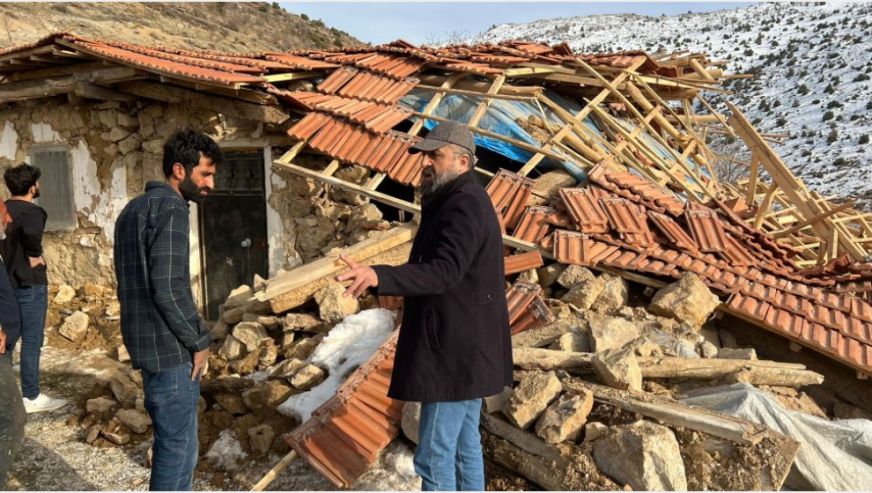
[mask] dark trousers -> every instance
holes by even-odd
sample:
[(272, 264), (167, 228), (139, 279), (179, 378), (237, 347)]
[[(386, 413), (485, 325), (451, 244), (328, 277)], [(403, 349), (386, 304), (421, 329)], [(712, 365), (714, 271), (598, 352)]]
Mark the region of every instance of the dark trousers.
[(13, 370), (11, 348), (6, 353), (0, 356), (0, 491), (5, 490), (7, 474), (11, 467), (23, 439), (26, 414)]
[(200, 380), (191, 381), (192, 364), (188, 362), (159, 372), (153, 372), (142, 370), (146, 409), (152, 420), (154, 436), (152, 468), (149, 489), (153, 491), (192, 491), (193, 474), (198, 458), (198, 430), (197, 411), (200, 394)]
[(21, 321), (21, 346), (20, 365), (21, 393), (25, 398), (34, 399), (40, 394), (39, 375), (40, 358), (44, 337), (47, 308), (47, 285), (35, 285), (30, 287), (15, 289), (15, 296), (18, 303)]

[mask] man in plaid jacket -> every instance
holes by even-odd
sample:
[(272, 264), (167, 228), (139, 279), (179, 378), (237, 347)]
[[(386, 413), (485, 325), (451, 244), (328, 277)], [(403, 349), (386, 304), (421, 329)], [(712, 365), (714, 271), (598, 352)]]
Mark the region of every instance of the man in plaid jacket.
[(200, 395), (199, 382), (208, 360), (211, 337), (197, 310), (191, 290), (189, 268), (189, 201), (200, 202), (213, 189), (215, 171), (222, 158), (221, 150), (209, 136), (187, 129), (171, 137), (164, 145), (163, 166), (166, 181), (148, 181), (144, 194), (132, 200), (116, 220), (114, 257), (121, 311), (121, 332), (133, 366), (142, 372), (146, 407), (154, 426), (153, 464), (150, 482), (150, 490), (191, 490), (194, 470), (198, 457), (197, 406)]

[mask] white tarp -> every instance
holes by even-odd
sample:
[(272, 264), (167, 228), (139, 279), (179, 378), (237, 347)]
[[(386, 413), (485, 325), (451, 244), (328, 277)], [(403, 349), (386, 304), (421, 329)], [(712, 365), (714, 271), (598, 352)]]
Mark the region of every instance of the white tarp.
[(800, 442), (800, 448), (792, 469), (785, 484), (794, 489), (871, 491), (872, 487), (872, 421), (864, 419), (829, 420), (804, 413), (784, 409), (774, 397), (748, 384), (739, 383), (730, 385), (694, 390), (680, 400), (686, 404), (718, 411), (764, 425)]

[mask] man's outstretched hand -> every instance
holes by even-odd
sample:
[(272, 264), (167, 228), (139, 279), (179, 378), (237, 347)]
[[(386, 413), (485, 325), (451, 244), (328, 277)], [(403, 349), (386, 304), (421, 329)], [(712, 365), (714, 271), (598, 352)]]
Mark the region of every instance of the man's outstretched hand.
[(378, 277), (374, 269), (368, 266), (362, 266), (350, 258), (341, 254), (340, 259), (347, 264), (350, 270), (343, 274), (336, 277), (336, 280), (340, 282), (351, 280), (351, 283), (343, 295), (347, 296), (359, 297), (367, 288), (374, 286), (378, 286)]

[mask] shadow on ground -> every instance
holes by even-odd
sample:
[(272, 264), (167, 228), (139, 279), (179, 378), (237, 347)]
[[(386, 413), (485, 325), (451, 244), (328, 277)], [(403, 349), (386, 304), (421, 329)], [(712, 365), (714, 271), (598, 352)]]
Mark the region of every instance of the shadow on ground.
[(16, 460), (12, 470), (12, 476), (19, 489), (34, 491), (58, 490), (62, 491), (79, 490), (95, 490), (99, 488), (81, 477), (67, 462), (62, 456), (44, 447), (32, 439), (26, 437), (19, 452), (18, 458), (27, 457), (26, 461)]

